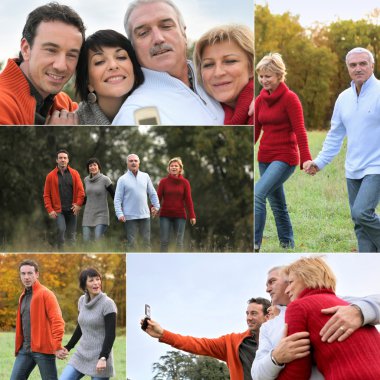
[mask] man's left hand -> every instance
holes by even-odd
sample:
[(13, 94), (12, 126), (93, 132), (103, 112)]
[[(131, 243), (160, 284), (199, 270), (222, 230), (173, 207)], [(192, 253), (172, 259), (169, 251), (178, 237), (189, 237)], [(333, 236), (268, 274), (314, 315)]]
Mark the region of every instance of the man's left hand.
[(324, 314), (334, 314), (332, 316), (321, 330), (320, 333), (322, 342), (326, 342), (331, 343), (337, 340), (337, 341), (341, 342), (348, 338), (355, 331), (362, 326), (362, 316), (361, 311), (357, 308), (351, 305), (345, 306), (336, 306), (329, 308), (320, 310)]
[(78, 204), (73, 204), (71, 208), (72, 211), (74, 215), (78, 215), (81, 209), (81, 206), (77, 205)]

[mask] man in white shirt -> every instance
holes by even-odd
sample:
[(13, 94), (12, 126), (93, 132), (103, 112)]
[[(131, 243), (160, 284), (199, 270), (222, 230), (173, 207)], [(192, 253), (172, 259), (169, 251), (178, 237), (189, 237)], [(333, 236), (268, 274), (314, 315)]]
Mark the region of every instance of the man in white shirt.
[(144, 108), (155, 107), (161, 124), (176, 125), (221, 125), (224, 121), (224, 111), (218, 102), (211, 98), (197, 82), (192, 63), (186, 58), (187, 46), (186, 28), (183, 18), (175, 4), (170, 0), (135, 0), (128, 7), (124, 21), (126, 32), (132, 43), (139, 61), (143, 69), (145, 79), (143, 84), (134, 91), (127, 99), (113, 121), (113, 125), (125, 125), (136, 124), (135, 111)]

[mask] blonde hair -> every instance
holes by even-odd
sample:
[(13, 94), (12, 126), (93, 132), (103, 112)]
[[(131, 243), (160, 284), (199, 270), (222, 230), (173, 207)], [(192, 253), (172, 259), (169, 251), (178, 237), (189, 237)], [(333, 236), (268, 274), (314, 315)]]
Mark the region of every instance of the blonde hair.
[(282, 272), (287, 276), (292, 272), (295, 276), (302, 280), (306, 286), (306, 287), (316, 289), (321, 288), (325, 288), (332, 289), (334, 292), (336, 288), (336, 278), (330, 267), (327, 264), (322, 257), (317, 256), (315, 257), (308, 257), (302, 258), (285, 267)]
[(171, 159), (170, 159), (167, 167), (167, 171), (169, 172), (169, 168), (171, 164), (171, 163), (176, 162), (178, 163), (181, 169), (180, 174), (183, 174), (184, 172), (183, 165), (181, 157), (175, 157)]
[(198, 81), (202, 84), (201, 69), (201, 63), (204, 49), (208, 46), (217, 44), (223, 42), (234, 42), (244, 51), (247, 56), (249, 65), (249, 71), (253, 74), (254, 48), (254, 35), (252, 30), (248, 26), (237, 24), (232, 24), (230, 25), (224, 25), (212, 28), (201, 36), (195, 45), (193, 55), (193, 60), (196, 68)]
[(257, 65), (256, 67), (256, 71), (259, 75), (261, 71), (262, 72), (269, 71), (275, 73), (279, 78), (282, 83), (283, 81), (284, 83), (287, 72), (286, 71), (286, 66), (282, 58), (281, 54), (277, 53), (269, 53), (269, 54), (263, 57)]

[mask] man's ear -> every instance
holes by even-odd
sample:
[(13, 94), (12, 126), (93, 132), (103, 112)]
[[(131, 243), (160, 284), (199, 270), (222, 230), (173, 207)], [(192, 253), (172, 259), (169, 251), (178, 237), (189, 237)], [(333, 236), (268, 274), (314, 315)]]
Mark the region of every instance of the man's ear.
[(30, 59), (30, 55), (31, 47), (28, 41), (24, 38), (22, 38), (20, 48), (21, 53), (23, 57), (24, 61), (28, 61)]

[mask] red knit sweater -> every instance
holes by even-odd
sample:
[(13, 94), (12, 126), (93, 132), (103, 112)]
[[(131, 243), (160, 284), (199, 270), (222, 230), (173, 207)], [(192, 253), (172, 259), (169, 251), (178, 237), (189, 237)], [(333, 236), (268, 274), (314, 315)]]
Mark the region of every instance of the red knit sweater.
[[(51, 211), (61, 212), (61, 204), (59, 190), (58, 171), (58, 167), (54, 168), (47, 176), (45, 181), (44, 194), (43, 193), (45, 207), (48, 213), (53, 212)], [(82, 207), (85, 195), (83, 184), (80, 177), (79, 173), (74, 169), (68, 166), (68, 169), (72, 177), (73, 185), (73, 199), (72, 203)]]
[[(36, 105), (36, 100), (31, 94), (29, 84), (27, 80), (16, 62), (18, 60), (9, 59), (6, 67), (0, 74), (0, 125), (34, 125)], [(60, 110), (65, 109), (71, 112), (77, 109), (78, 107), (77, 103), (73, 102), (67, 94), (60, 92), (54, 97), (54, 101), (49, 113), (51, 113), (55, 110)]]
[(253, 116), (248, 116), (249, 107), (253, 99), (253, 88), (254, 84), (252, 78), (248, 83), (243, 89), (239, 95), (236, 104), (234, 108), (222, 103), (225, 114), (224, 125), (253, 125)]
[(342, 342), (327, 343), (322, 341), (319, 332), (331, 316), (322, 314), (321, 309), (339, 305), (347, 305), (348, 303), (337, 297), (331, 289), (305, 289), (294, 302), (290, 303), (286, 310), (285, 321), (288, 325), (288, 335), (302, 331), (309, 331), (312, 349), (312, 354), (305, 358), (296, 360), (286, 365), (277, 379), (284, 380), (309, 380), (313, 359), (326, 380), (380, 380), (380, 334), (374, 326), (368, 326), (362, 327), (353, 333), (349, 338)]
[(275, 91), (270, 94), (267, 90), (263, 89), (255, 102), (255, 144), (259, 138), (262, 130), (263, 134), (261, 139), (258, 154), (258, 161), (265, 163), (276, 161), (286, 162), (290, 165), (297, 165), (300, 161), (299, 155), (301, 158), (301, 169), (304, 162), (312, 159), (309, 149), (307, 135), (304, 122), (302, 106), (296, 94), (288, 89), (285, 83), (281, 82)]
[(189, 336), (184, 336), (164, 330), (163, 336), (160, 338), (160, 342), (168, 344), (178, 349), (195, 354), (209, 356), (226, 362), (229, 369), (231, 380), (243, 380), (244, 376), (242, 363), (239, 356), (239, 348), (244, 339), (251, 334), (249, 330), (243, 333), (234, 333), (225, 335), (215, 339), (201, 338), (197, 338)]
[[(53, 292), (48, 289), (37, 280), (32, 287), (32, 298), (30, 308), (31, 338), (31, 351), (46, 354), (53, 354), (58, 350), (62, 348), (61, 344), (64, 333), (64, 328), (65, 324), (62, 315), (58, 302)], [(23, 336), (21, 316), (21, 302), (26, 290), (20, 296), (17, 314), (16, 325), (15, 352), (16, 356), (23, 343)]]
[(157, 192), (161, 205), (160, 212), (160, 216), (165, 217), (173, 217), (186, 219), (185, 205), (188, 213), (189, 219), (196, 219), (191, 193), (190, 182), (181, 175), (177, 177), (169, 175), (167, 177), (160, 180)]

